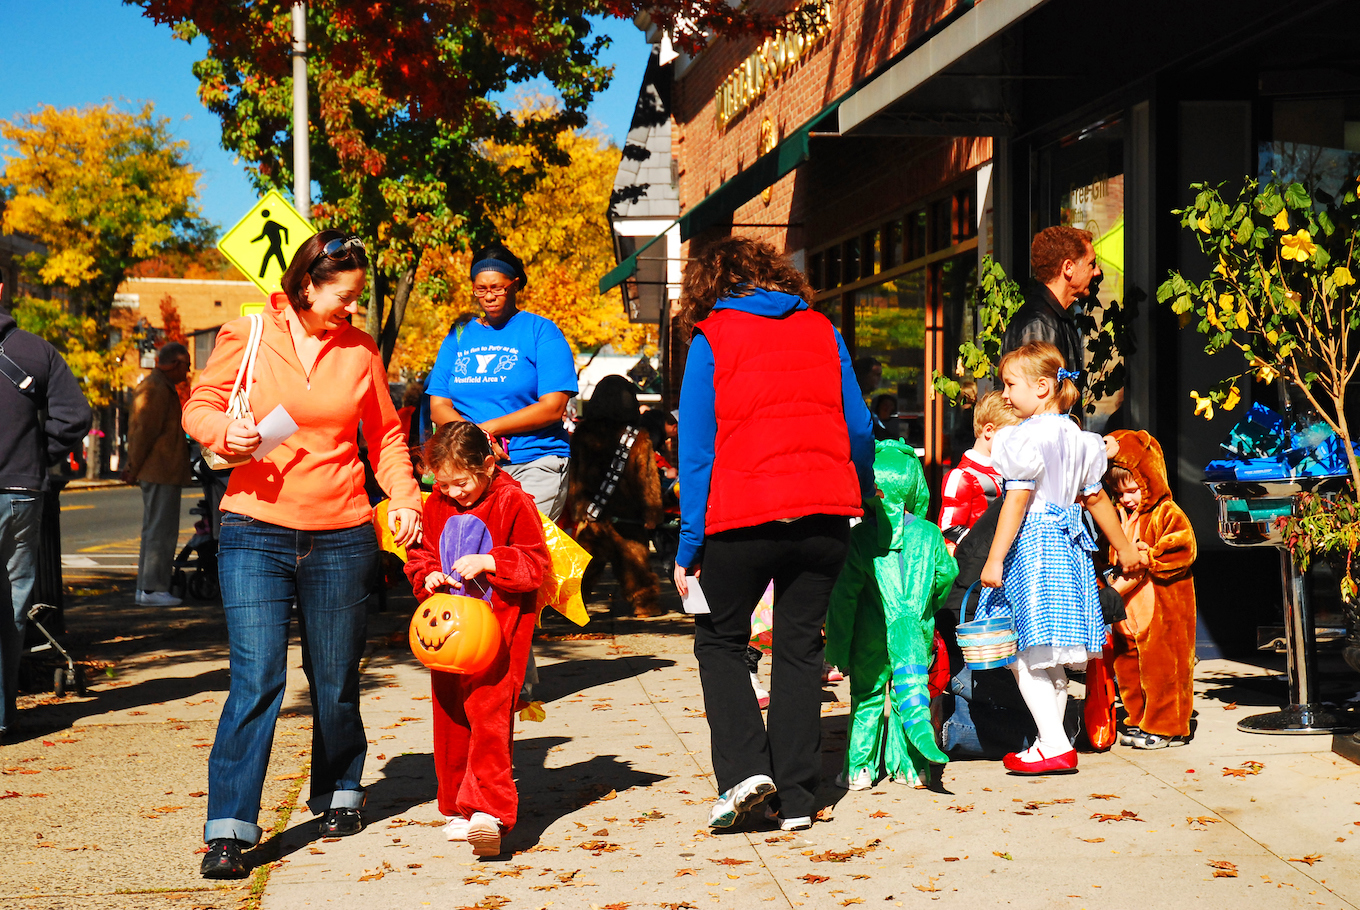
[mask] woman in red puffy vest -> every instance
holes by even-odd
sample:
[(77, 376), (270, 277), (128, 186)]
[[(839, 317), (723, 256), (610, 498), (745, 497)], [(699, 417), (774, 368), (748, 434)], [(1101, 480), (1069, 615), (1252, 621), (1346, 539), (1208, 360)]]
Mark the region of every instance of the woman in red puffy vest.
[[(681, 393), (679, 422), (681, 529), (675, 569), (676, 587), (692, 606), (697, 581), (710, 611), (695, 616), (695, 639), (720, 795), (709, 817), (711, 827), (728, 828), (761, 806), (788, 831), (809, 827), (820, 770), (820, 695), (823, 654), (822, 629), (830, 592), (847, 552), (850, 518), (862, 515), (862, 498), (873, 495), (873, 442), (870, 416), (863, 402), (842, 337), (826, 317), (810, 308), (813, 293), (805, 277), (766, 243), (735, 237), (714, 242), (689, 260), (684, 276), (681, 319), (693, 331)], [(772, 690), (767, 732), (745, 663), (751, 614), (771, 578), (775, 586)]]

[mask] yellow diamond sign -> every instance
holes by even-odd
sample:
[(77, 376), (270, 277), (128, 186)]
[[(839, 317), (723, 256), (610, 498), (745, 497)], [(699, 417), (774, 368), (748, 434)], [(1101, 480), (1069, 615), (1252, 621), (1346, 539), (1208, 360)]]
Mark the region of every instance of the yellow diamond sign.
[(234, 226), (218, 241), (218, 248), (231, 262), (267, 295), (281, 290), (281, 279), (294, 253), (315, 231), (284, 196), (275, 189), (267, 194)]

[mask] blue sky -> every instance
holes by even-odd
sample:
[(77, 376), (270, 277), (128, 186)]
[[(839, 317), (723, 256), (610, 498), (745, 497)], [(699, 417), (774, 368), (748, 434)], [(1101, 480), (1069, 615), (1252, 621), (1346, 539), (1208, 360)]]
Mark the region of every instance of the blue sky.
[[(219, 120), (199, 104), (191, 65), (202, 56), (201, 49), (173, 39), (168, 27), (156, 25), (142, 16), (139, 8), (125, 6), (118, 0), (0, 0), (3, 18), (3, 48), (0, 52), (0, 119), (9, 119), (44, 104), (67, 108), (112, 99), (129, 107), (152, 100), (159, 115), (170, 118), (176, 137), (189, 141), (191, 161), (202, 171), (201, 203), (205, 216), (225, 229), (246, 213), (256, 198), (244, 171), (220, 145)], [(600, 20), (594, 26), (614, 39), (602, 62), (615, 67), (614, 81), (590, 108), (593, 127), (622, 146), (649, 52), (641, 33), (628, 21)]]

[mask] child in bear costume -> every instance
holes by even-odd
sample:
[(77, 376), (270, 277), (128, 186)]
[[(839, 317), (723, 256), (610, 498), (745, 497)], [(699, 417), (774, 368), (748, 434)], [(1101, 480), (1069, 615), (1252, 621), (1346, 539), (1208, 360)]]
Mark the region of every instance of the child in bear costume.
[(1117, 504), (1127, 537), (1146, 551), (1151, 564), (1146, 572), (1131, 578), (1117, 578), (1113, 585), (1125, 599), (1127, 619), (1113, 626), (1114, 668), (1129, 727), (1121, 736), (1122, 743), (1149, 750), (1188, 742), (1193, 698), (1196, 627), (1196, 602), (1192, 568), (1196, 555), (1196, 538), (1186, 514), (1171, 499), (1163, 453), (1158, 442), (1145, 431), (1120, 430), (1112, 434), (1120, 446), (1109, 473), (1110, 496)]
[[(852, 530), (848, 559), (831, 595), (826, 624), (826, 661), (849, 671), (852, 705), (845, 766), (838, 784), (851, 789), (868, 789), (878, 778), (881, 766), (894, 782), (922, 787), (929, 779), (930, 765), (947, 763), (947, 756), (939, 749), (931, 721), (927, 678), (933, 653), (934, 615), (943, 603), (958, 571), (939, 528), (926, 519), (930, 494), (921, 466), (912, 449), (898, 439), (877, 442), (874, 477), (883, 498), (872, 501), (863, 521)], [(891, 689), (891, 718), (884, 729), (885, 690)]]

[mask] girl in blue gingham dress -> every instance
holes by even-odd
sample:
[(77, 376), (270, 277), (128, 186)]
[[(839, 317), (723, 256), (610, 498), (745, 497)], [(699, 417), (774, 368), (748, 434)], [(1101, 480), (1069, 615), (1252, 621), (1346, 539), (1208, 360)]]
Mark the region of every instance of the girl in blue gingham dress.
[(1050, 344), (1035, 341), (1007, 354), (1000, 367), (1006, 403), (1025, 421), (999, 431), (993, 443), (993, 463), (1005, 479), (1005, 501), (982, 577), (984, 591), (978, 615), (1010, 611), (1018, 635), (1018, 654), (1012, 670), (1039, 732), (1032, 748), (1004, 759), (1006, 768), (1020, 774), (1069, 773), (1076, 770), (1076, 754), (1062, 726), (1068, 692), (1065, 667), (1084, 668), (1088, 659), (1101, 655), (1106, 636), (1091, 557), (1097, 546), (1081, 514), (1086, 507), (1119, 553), (1122, 567), (1135, 566), (1142, 557), (1126, 538), (1101, 483), (1107, 464), (1103, 438), (1081, 430), (1067, 412), (1076, 401), (1075, 373), (1064, 369), (1061, 354)]

